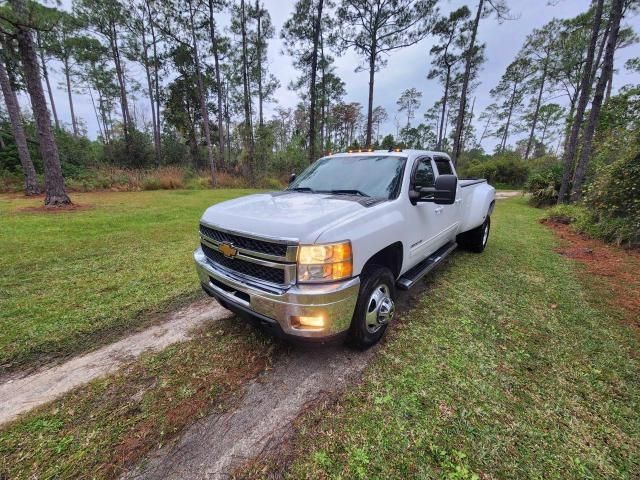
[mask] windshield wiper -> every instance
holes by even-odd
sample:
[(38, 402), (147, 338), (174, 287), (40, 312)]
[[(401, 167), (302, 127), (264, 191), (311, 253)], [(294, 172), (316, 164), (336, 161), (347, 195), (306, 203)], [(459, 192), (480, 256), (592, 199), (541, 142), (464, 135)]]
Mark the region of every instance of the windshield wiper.
[(292, 188), (287, 188), (286, 190), (292, 191), (303, 192), (315, 193), (316, 192), (312, 189), (308, 187), (294, 187)]
[[(359, 190), (353, 189), (332, 189), (334, 190), (329, 190), (325, 192), (328, 193), (339, 195), (356, 195), (364, 197), (368, 197), (371, 196)], [(321, 193), (325, 193), (324, 191)]]

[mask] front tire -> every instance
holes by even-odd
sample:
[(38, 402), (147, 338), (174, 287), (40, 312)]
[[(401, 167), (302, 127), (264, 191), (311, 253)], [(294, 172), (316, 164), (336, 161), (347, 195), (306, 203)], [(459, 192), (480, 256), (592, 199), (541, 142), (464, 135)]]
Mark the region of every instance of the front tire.
[(349, 345), (360, 350), (364, 350), (372, 346), (381, 339), (395, 313), (395, 278), (388, 268), (376, 264), (366, 268), (361, 276), (362, 282), (347, 341)]

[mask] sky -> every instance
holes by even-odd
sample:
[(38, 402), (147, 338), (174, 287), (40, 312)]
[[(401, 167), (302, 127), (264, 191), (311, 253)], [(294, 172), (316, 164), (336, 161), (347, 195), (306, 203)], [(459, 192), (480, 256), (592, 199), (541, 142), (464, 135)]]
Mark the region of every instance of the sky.
[[(554, 18), (560, 19), (574, 17), (588, 8), (590, 0), (507, 0), (513, 19), (500, 23), (493, 17), (481, 20), (477, 40), (486, 44), (486, 60), (479, 75), (480, 85), (472, 94), (469, 103), (475, 98), (474, 118), (491, 103), (489, 92), (498, 82), (506, 67), (514, 58), (529, 33), (535, 28), (539, 28)], [(413, 46), (392, 52), (385, 67), (376, 74), (374, 97), (374, 105), (381, 105), (388, 111), (389, 119), (380, 128), (381, 135), (388, 133), (396, 134), (396, 114), (402, 124), (406, 124), (406, 118), (402, 113), (398, 115), (396, 102), (403, 90), (414, 87), (423, 93), (421, 104), (413, 124), (419, 122), (424, 114), (442, 94), (442, 88), (436, 80), (427, 80), (426, 75), (430, 67), (429, 51), (434, 42), (434, 38), (428, 37)], [(278, 101), (265, 107), (267, 119), (277, 106), (294, 108), (298, 102), (297, 93), (288, 89), (288, 84), (298, 76), (290, 57), (282, 52), (282, 43), (278, 36), (282, 26), (293, 10), (294, 0), (264, 0), (265, 6), (270, 12), (277, 36), (269, 44), (268, 58), (270, 71), (279, 79), (281, 85), (274, 97)], [(361, 59), (351, 50), (336, 58), (336, 72), (346, 84), (345, 102), (360, 102), (363, 106), (363, 113), (366, 114), (368, 86), (368, 72), (354, 72)], [(616, 52), (617, 73), (614, 78), (614, 92), (625, 84), (640, 83), (640, 75), (628, 72), (624, 67), (625, 61), (630, 58), (640, 56), (640, 43)], [(71, 126), (68, 102), (59, 65), (52, 61), (48, 65), (56, 90), (55, 101), (60, 121)], [(84, 124), (90, 137), (95, 138), (99, 132), (90, 97), (74, 93), (74, 105), (77, 115)], [(475, 15), (477, 0), (439, 0), (438, 7), (444, 15), (466, 3)], [(145, 118), (151, 118), (147, 99), (139, 94), (135, 104), (136, 111)], [(128, 74), (142, 85), (146, 84), (143, 68), (131, 63)], [(640, 14), (624, 20), (624, 24), (631, 26), (640, 34)], [(486, 151), (492, 151), (498, 139), (488, 139), (482, 144)], [(228, 15), (221, 15), (219, 21), (223, 26), (229, 23)], [(62, 8), (70, 9), (71, 0), (63, 0)], [(564, 97), (552, 100), (561, 104), (565, 101)], [(478, 133), (484, 126), (475, 122)], [(514, 144), (518, 136), (513, 136), (508, 143)]]

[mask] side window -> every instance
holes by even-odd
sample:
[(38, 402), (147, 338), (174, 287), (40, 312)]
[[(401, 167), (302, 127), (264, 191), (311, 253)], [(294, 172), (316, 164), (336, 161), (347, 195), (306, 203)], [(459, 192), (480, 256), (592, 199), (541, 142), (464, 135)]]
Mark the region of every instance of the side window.
[(441, 175), (453, 174), (453, 172), (450, 161), (448, 159), (440, 157), (435, 159), (436, 167), (438, 171), (438, 174)]
[(433, 187), (435, 181), (434, 174), (432, 166), (430, 159), (426, 158), (418, 161), (418, 163), (414, 175), (413, 184), (414, 188)]

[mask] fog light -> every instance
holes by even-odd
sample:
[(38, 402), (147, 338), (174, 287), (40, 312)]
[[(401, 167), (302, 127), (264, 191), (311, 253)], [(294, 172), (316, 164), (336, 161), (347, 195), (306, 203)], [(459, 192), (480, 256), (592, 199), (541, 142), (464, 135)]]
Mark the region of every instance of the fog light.
[(326, 325), (326, 321), (324, 315), (318, 316), (295, 316), (291, 317), (291, 323), (294, 328), (306, 330), (323, 330)]

